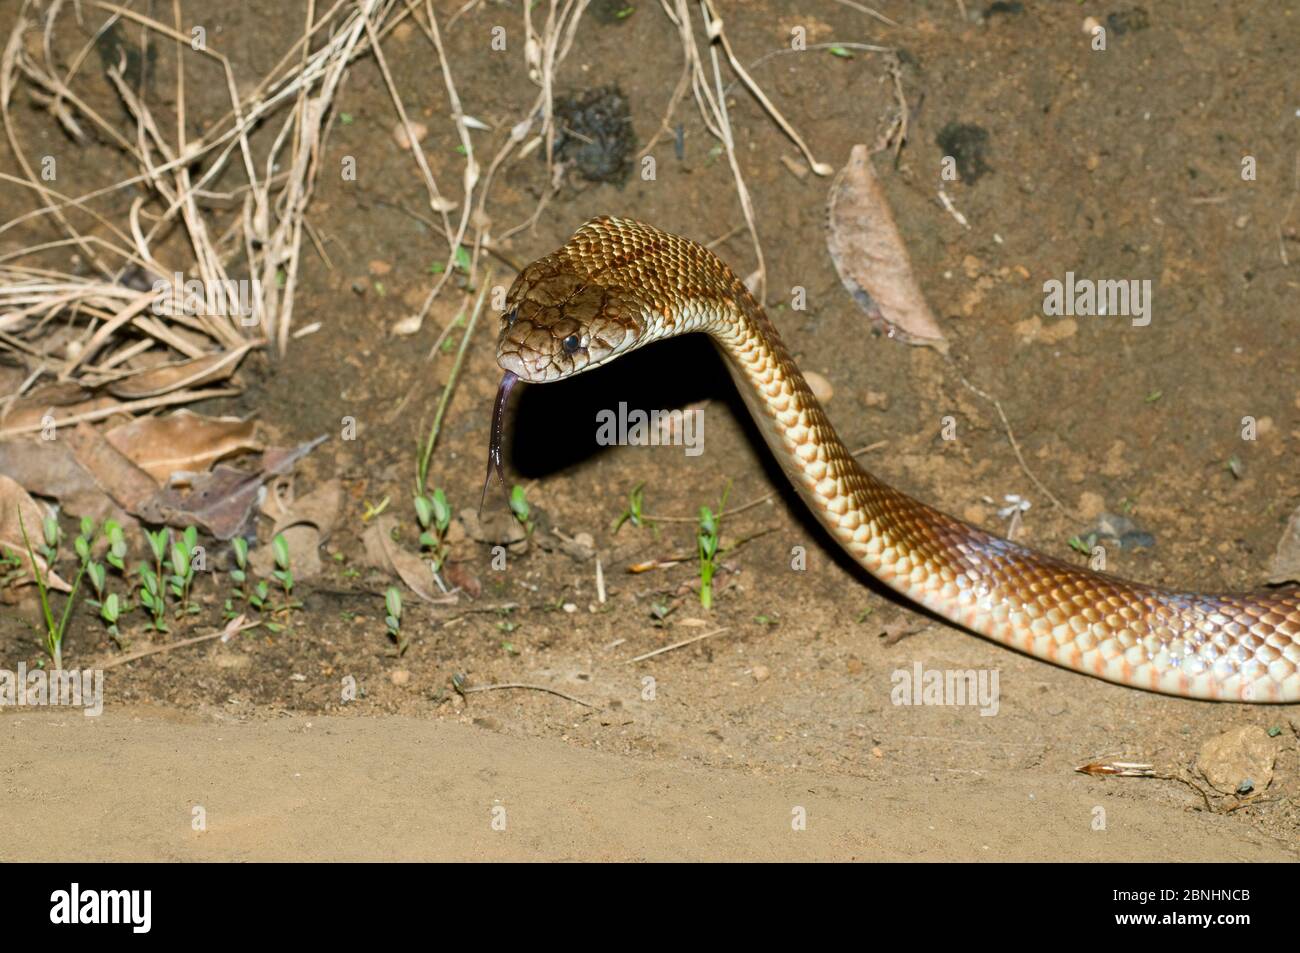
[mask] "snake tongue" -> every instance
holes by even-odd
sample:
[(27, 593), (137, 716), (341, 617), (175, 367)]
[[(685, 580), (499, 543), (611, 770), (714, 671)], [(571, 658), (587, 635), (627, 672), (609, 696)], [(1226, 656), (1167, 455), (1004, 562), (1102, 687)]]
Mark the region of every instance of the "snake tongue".
[(502, 462), (502, 448), (506, 408), (511, 391), (520, 378), (512, 372), (506, 370), (499, 387), (494, 407), (490, 438), (487, 468), (479, 510), (480, 515), (486, 498), (486, 494), (494, 469), (504, 492), (505, 484)]

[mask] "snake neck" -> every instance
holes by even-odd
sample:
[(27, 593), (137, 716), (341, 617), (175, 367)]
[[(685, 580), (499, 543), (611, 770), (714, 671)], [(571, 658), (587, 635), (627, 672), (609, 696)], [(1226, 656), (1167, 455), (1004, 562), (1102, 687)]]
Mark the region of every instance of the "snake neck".
[(821, 523), (861, 561), (866, 555), (865, 540), (890, 533), (880, 503), (885, 495), (896, 492), (859, 465), (838, 435), (769, 317), (739, 281), (731, 292), (735, 310), (707, 329), (722, 354), (741, 394), (771, 449), (801, 496)]

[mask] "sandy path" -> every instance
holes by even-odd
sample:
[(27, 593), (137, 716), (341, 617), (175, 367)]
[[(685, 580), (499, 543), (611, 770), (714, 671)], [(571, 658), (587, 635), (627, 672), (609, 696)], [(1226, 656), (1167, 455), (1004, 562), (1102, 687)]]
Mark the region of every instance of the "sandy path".
[[(401, 718), (286, 718), (244, 724), (116, 712), (95, 719), (46, 713), (0, 716), (3, 774), (0, 786), (0, 860), (542, 859), (945, 859), (1240, 860), (1295, 859), (1283, 847), (1241, 829), (1227, 829), (1205, 815), (1138, 802), (1109, 802), (1107, 832), (1090, 830), (1096, 788), (1050, 771), (1028, 771), (1004, 783), (938, 782), (906, 790), (892, 784), (810, 774), (775, 777), (629, 759), (542, 739), (519, 739), (457, 724)], [(206, 810), (207, 831), (190, 829), (195, 804)], [(795, 806), (807, 809), (807, 830), (790, 829)], [(495, 805), (505, 807), (506, 830), (492, 829)]]

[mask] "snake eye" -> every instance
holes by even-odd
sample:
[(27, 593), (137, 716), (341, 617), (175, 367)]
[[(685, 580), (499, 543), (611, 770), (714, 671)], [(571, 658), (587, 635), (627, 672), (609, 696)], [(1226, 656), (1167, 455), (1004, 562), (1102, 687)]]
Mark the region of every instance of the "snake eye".
[(507, 326), (512, 328), (516, 322), (518, 315), (518, 310), (517, 307), (512, 309), (505, 315)]
[(571, 334), (563, 339), (562, 346), (567, 353), (572, 354), (578, 350), (580, 345), (580, 340), (579, 336), (575, 334)]

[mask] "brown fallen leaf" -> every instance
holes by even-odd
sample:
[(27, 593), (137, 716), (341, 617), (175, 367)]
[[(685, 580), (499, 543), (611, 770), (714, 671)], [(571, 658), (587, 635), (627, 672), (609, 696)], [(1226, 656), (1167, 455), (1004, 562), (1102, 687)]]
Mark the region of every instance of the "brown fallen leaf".
[(1300, 583), (1300, 506), (1291, 515), (1284, 529), (1269, 567), (1268, 582), (1275, 584), (1294, 582)]
[(211, 472), (194, 475), (186, 486), (168, 486), (158, 491), (156, 495), (142, 506), (138, 515), (148, 522), (182, 527), (192, 525), (202, 528), (218, 539), (227, 540), (239, 533), (248, 522), (263, 484), (273, 477), (287, 472), (303, 457), (327, 438), (323, 436), (294, 448), (269, 448), (262, 454), (259, 471), (249, 472), (222, 464), (214, 468)]
[(854, 145), (848, 162), (835, 178), (830, 191), (827, 245), (836, 269), (846, 289), (872, 319), (886, 324), (890, 335), (896, 336), (908, 343), (931, 346), (946, 354), (948, 344), (914, 277), (908, 255), (883, 191), (873, 172), (867, 145)]
[(15, 481), (9, 477), (0, 475), (0, 551), (6, 550), (19, 556), (29, 571), (16, 579), (17, 584), (34, 584), (36, 580), (30, 573), (30, 556), (23, 535), (24, 528), (30, 541), (38, 569), (44, 575), (47, 587), (67, 593), (72, 587), (52, 570), (46, 576), (47, 564), (43, 557), (35, 551), (43, 539), (42, 533), (46, 511)]
[[(319, 551), (321, 540), (320, 531), (314, 526), (304, 523), (299, 523), (283, 529), (282, 533), (290, 554), (290, 568), (295, 580), (311, 579), (320, 576), (323, 567)], [(277, 567), (272, 546), (260, 546), (249, 555), (249, 562), (256, 574), (268, 579)]]
[(109, 383), (104, 388), (108, 393), (125, 400), (132, 400), (155, 396), (190, 387), (196, 387), (228, 379), (253, 345), (248, 343), (234, 349), (208, 355), (192, 360), (150, 368)]
[(175, 472), (203, 472), (223, 458), (236, 453), (264, 449), (254, 434), (255, 422), (228, 418), (205, 417), (186, 410), (180, 410), (165, 416), (142, 417), (114, 428), (106, 434), (108, 442), (160, 484), (166, 484)]
[(321, 484), (307, 494), (293, 501), (287, 512), (275, 521), (272, 531), (272, 536), (296, 525), (307, 525), (316, 528), (319, 542), (327, 541), (335, 526), (342, 504), (342, 484), (338, 479), (332, 479)]
[(97, 521), (112, 517), (126, 527), (136, 523), (99, 487), (94, 478), (76, 458), (67, 442), (62, 440), (48, 441), (33, 437), (19, 437), (0, 442), (0, 474), (10, 477), (30, 493), (58, 500), (63, 510), (76, 517), (88, 516)]
[(128, 511), (135, 512), (156, 493), (157, 487), (152, 478), (116, 449), (98, 430), (83, 422), (65, 431), (64, 441), (68, 444), (76, 460), (92, 477), (97, 485), (122, 507)]
[(456, 593), (445, 594), (437, 589), (430, 566), (426, 561), (417, 555), (401, 548), (393, 541), (391, 533), (397, 522), (391, 514), (381, 514), (369, 525), (362, 536), (367, 558), (370, 564), (394, 574), (413, 592), (424, 601), (430, 604), (448, 604), (458, 602)]
[[(342, 486), (338, 480), (330, 480), (320, 485), (310, 493), (294, 501), (287, 512), (278, 519), (272, 529), (271, 535), (283, 534), (291, 556), (291, 567), (296, 579), (307, 579), (319, 576), (323, 568), (318, 548), (332, 534), (342, 502)], [(261, 547), (250, 556), (250, 562), (259, 575), (268, 576), (275, 567), (273, 553), (270, 547)]]
[(6, 436), (42, 430), (49, 421), (61, 421), (89, 414), (105, 412), (111, 415), (112, 409), (121, 405), (120, 401), (108, 395), (104, 395), (72, 404), (63, 404), (35, 401), (29, 398), (22, 398), (12, 403), (7, 411), (0, 416), (0, 426)]

